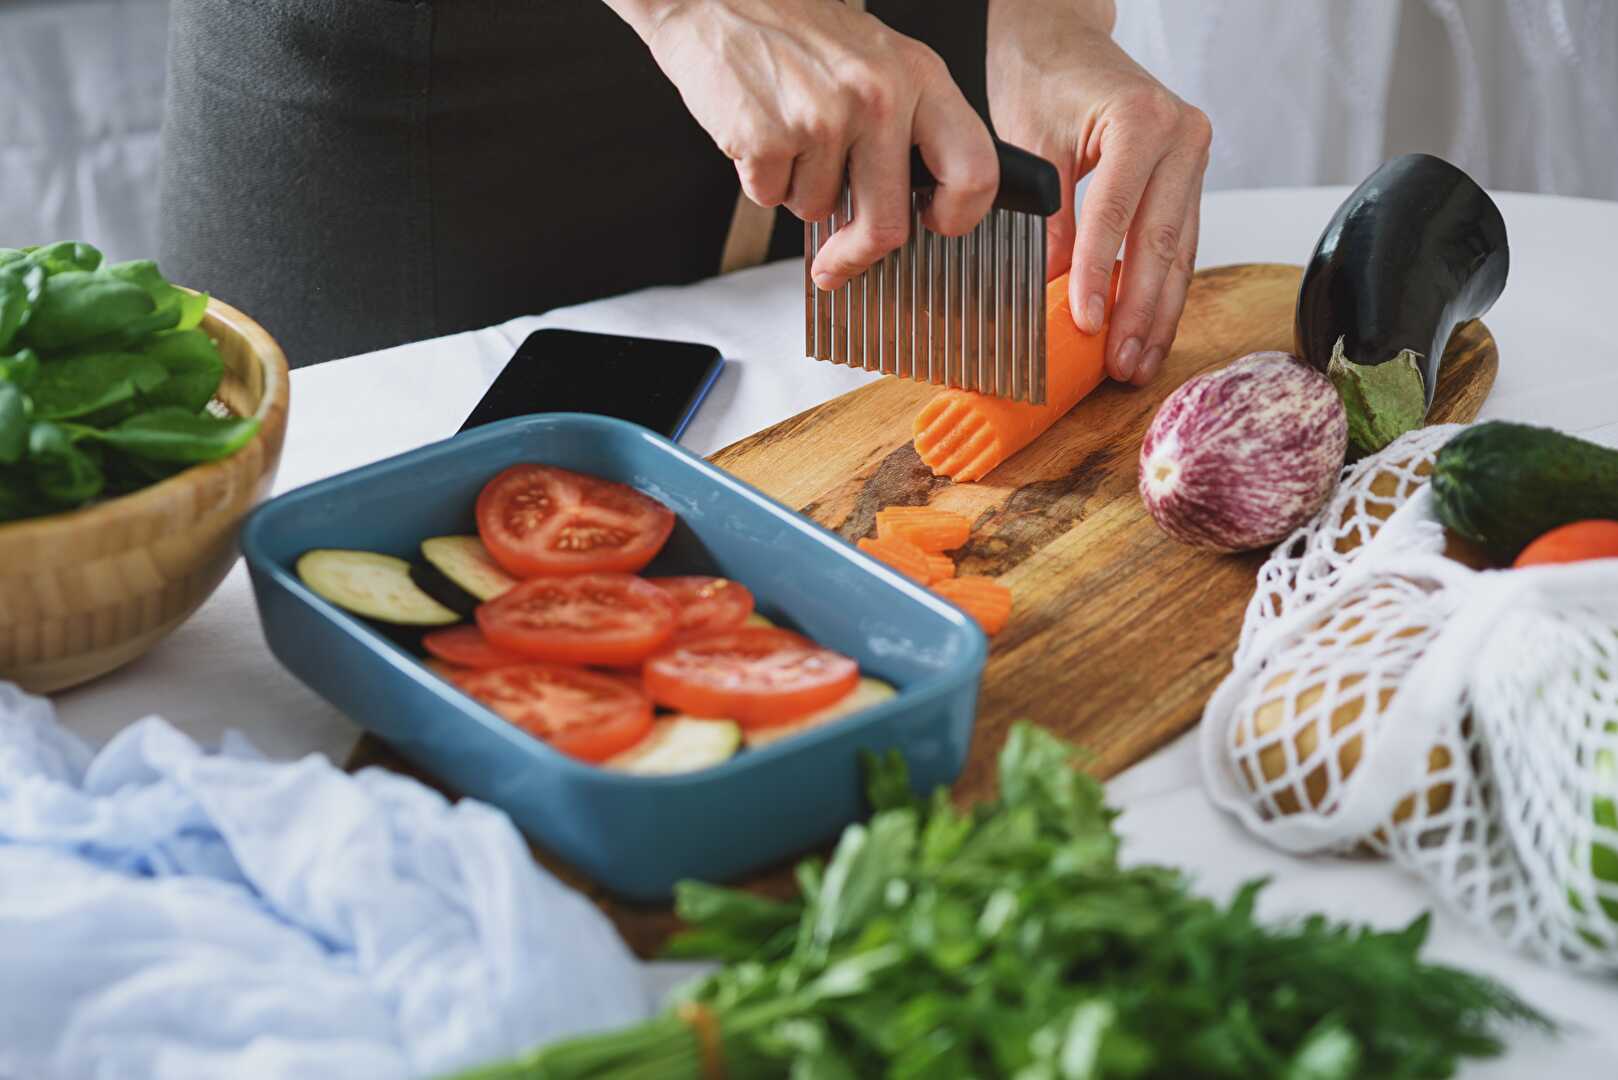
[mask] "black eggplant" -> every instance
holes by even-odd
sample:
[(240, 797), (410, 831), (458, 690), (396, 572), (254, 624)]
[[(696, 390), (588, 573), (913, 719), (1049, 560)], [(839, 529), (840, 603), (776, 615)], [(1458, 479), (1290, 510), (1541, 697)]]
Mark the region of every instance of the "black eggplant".
[(1351, 451), (1371, 453), (1426, 421), (1445, 348), (1456, 327), (1488, 312), (1505, 287), (1509, 258), (1504, 217), (1485, 191), (1461, 169), (1430, 154), (1407, 154), (1387, 160), (1349, 195), (1326, 226), (1305, 269), (1295, 311), (1296, 354), (1332, 379), (1347, 408)]

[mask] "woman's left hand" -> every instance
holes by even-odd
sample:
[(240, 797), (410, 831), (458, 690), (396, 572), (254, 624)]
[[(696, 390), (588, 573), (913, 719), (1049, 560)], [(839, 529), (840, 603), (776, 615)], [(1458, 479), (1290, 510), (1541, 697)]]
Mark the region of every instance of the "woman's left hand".
[[(1100, 328), (1112, 267), (1123, 248), (1125, 265), (1106, 350), (1108, 375), (1143, 386), (1156, 376), (1175, 337), (1195, 263), (1202, 182), (1208, 161), (1211, 131), (1208, 117), (1173, 94), (1123, 52), (1110, 36), (1114, 17), (1112, 0), (990, 0), (988, 16), (987, 89), (996, 135), (1056, 163), (1062, 175), (1063, 208), (1049, 223), (1048, 272), (1051, 279), (1070, 269), (1069, 300), (1080, 329), (1093, 334)], [(1074, 184), (1093, 171), (1082, 210), (1075, 222)]]

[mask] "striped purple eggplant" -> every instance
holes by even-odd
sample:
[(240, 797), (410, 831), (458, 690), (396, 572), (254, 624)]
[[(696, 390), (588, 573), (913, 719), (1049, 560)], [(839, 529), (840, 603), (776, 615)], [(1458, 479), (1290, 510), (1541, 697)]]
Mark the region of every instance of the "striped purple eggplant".
[(1139, 491), (1154, 520), (1172, 537), (1191, 546), (1223, 552), (1251, 550), (1275, 544), (1316, 513), (1334, 489), (1344, 463), (1348, 437), (1347, 417), (1341, 398), (1327, 377), (1287, 352), (1257, 352), (1186, 381), (1165, 400), (1153, 420), (1141, 448)]

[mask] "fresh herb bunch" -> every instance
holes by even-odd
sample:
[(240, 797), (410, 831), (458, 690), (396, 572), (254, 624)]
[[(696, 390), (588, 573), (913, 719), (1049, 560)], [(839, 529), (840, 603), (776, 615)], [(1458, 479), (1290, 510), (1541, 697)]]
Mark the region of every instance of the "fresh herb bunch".
[(1224, 908), (1192, 894), (1179, 872), (1155, 865), (1123, 869), (1101, 785), (1074, 767), (1074, 749), (1038, 727), (1014, 726), (999, 760), (1000, 800), (960, 813), (941, 789), (926, 803), (913, 798), (901, 759), (867, 760), (874, 817), (845, 831), (828, 865), (812, 859), (799, 865), (800, 902), (784, 903), (697, 883), (682, 884), (676, 902), (689, 929), (670, 943), (675, 956), (716, 958), (726, 965), (686, 988), (676, 1009), (635, 1027), (556, 1043), (522, 1060), (468, 1072), (461, 1080), (598, 1077), (661, 1080), (718, 1076), (815, 1079), (1003, 1076), (1024, 1080), (1141, 1077), (1319, 1080), (1448, 1076), (1464, 1056), (1494, 1056), (1503, 1049), (1495, 1024), (1512, 1020), (1551, 1030), (1551, 1023), (1505, 989), (1481, 977), (1419, 961), (1428, 917), (1392, 933), (1334, 924), (1316, 915), (1288, 928), (1259, 925), (1253, 911), (1263, 881), (1248, 883)]
[(101, 252), (87, 244), (68, 241), (41, 247), (0, 250), (0, 522), (77, 509), (99, 498), (138, 490), (193, 464), (223, 458), (241, 448), (258, 430), (258, 420), (215, 417), (206, 410), (223, 377), (223, 362), (215, 343), (199, 328), (209, 297), (174, 287), (150, 260), (104, 265)]

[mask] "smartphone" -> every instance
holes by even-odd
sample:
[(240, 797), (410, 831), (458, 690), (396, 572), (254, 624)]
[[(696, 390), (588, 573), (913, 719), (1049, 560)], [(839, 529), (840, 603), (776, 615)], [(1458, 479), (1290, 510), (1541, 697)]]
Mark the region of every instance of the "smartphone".
[(540, 329), (529, 335), (461, 426), (462, 431), (512, 417), (551, 412), (576, 412), (604, 415), (636, 423), (677, 442), (720, 375), (725, 363), (717, 348), (705, 344), (561, 329)]

